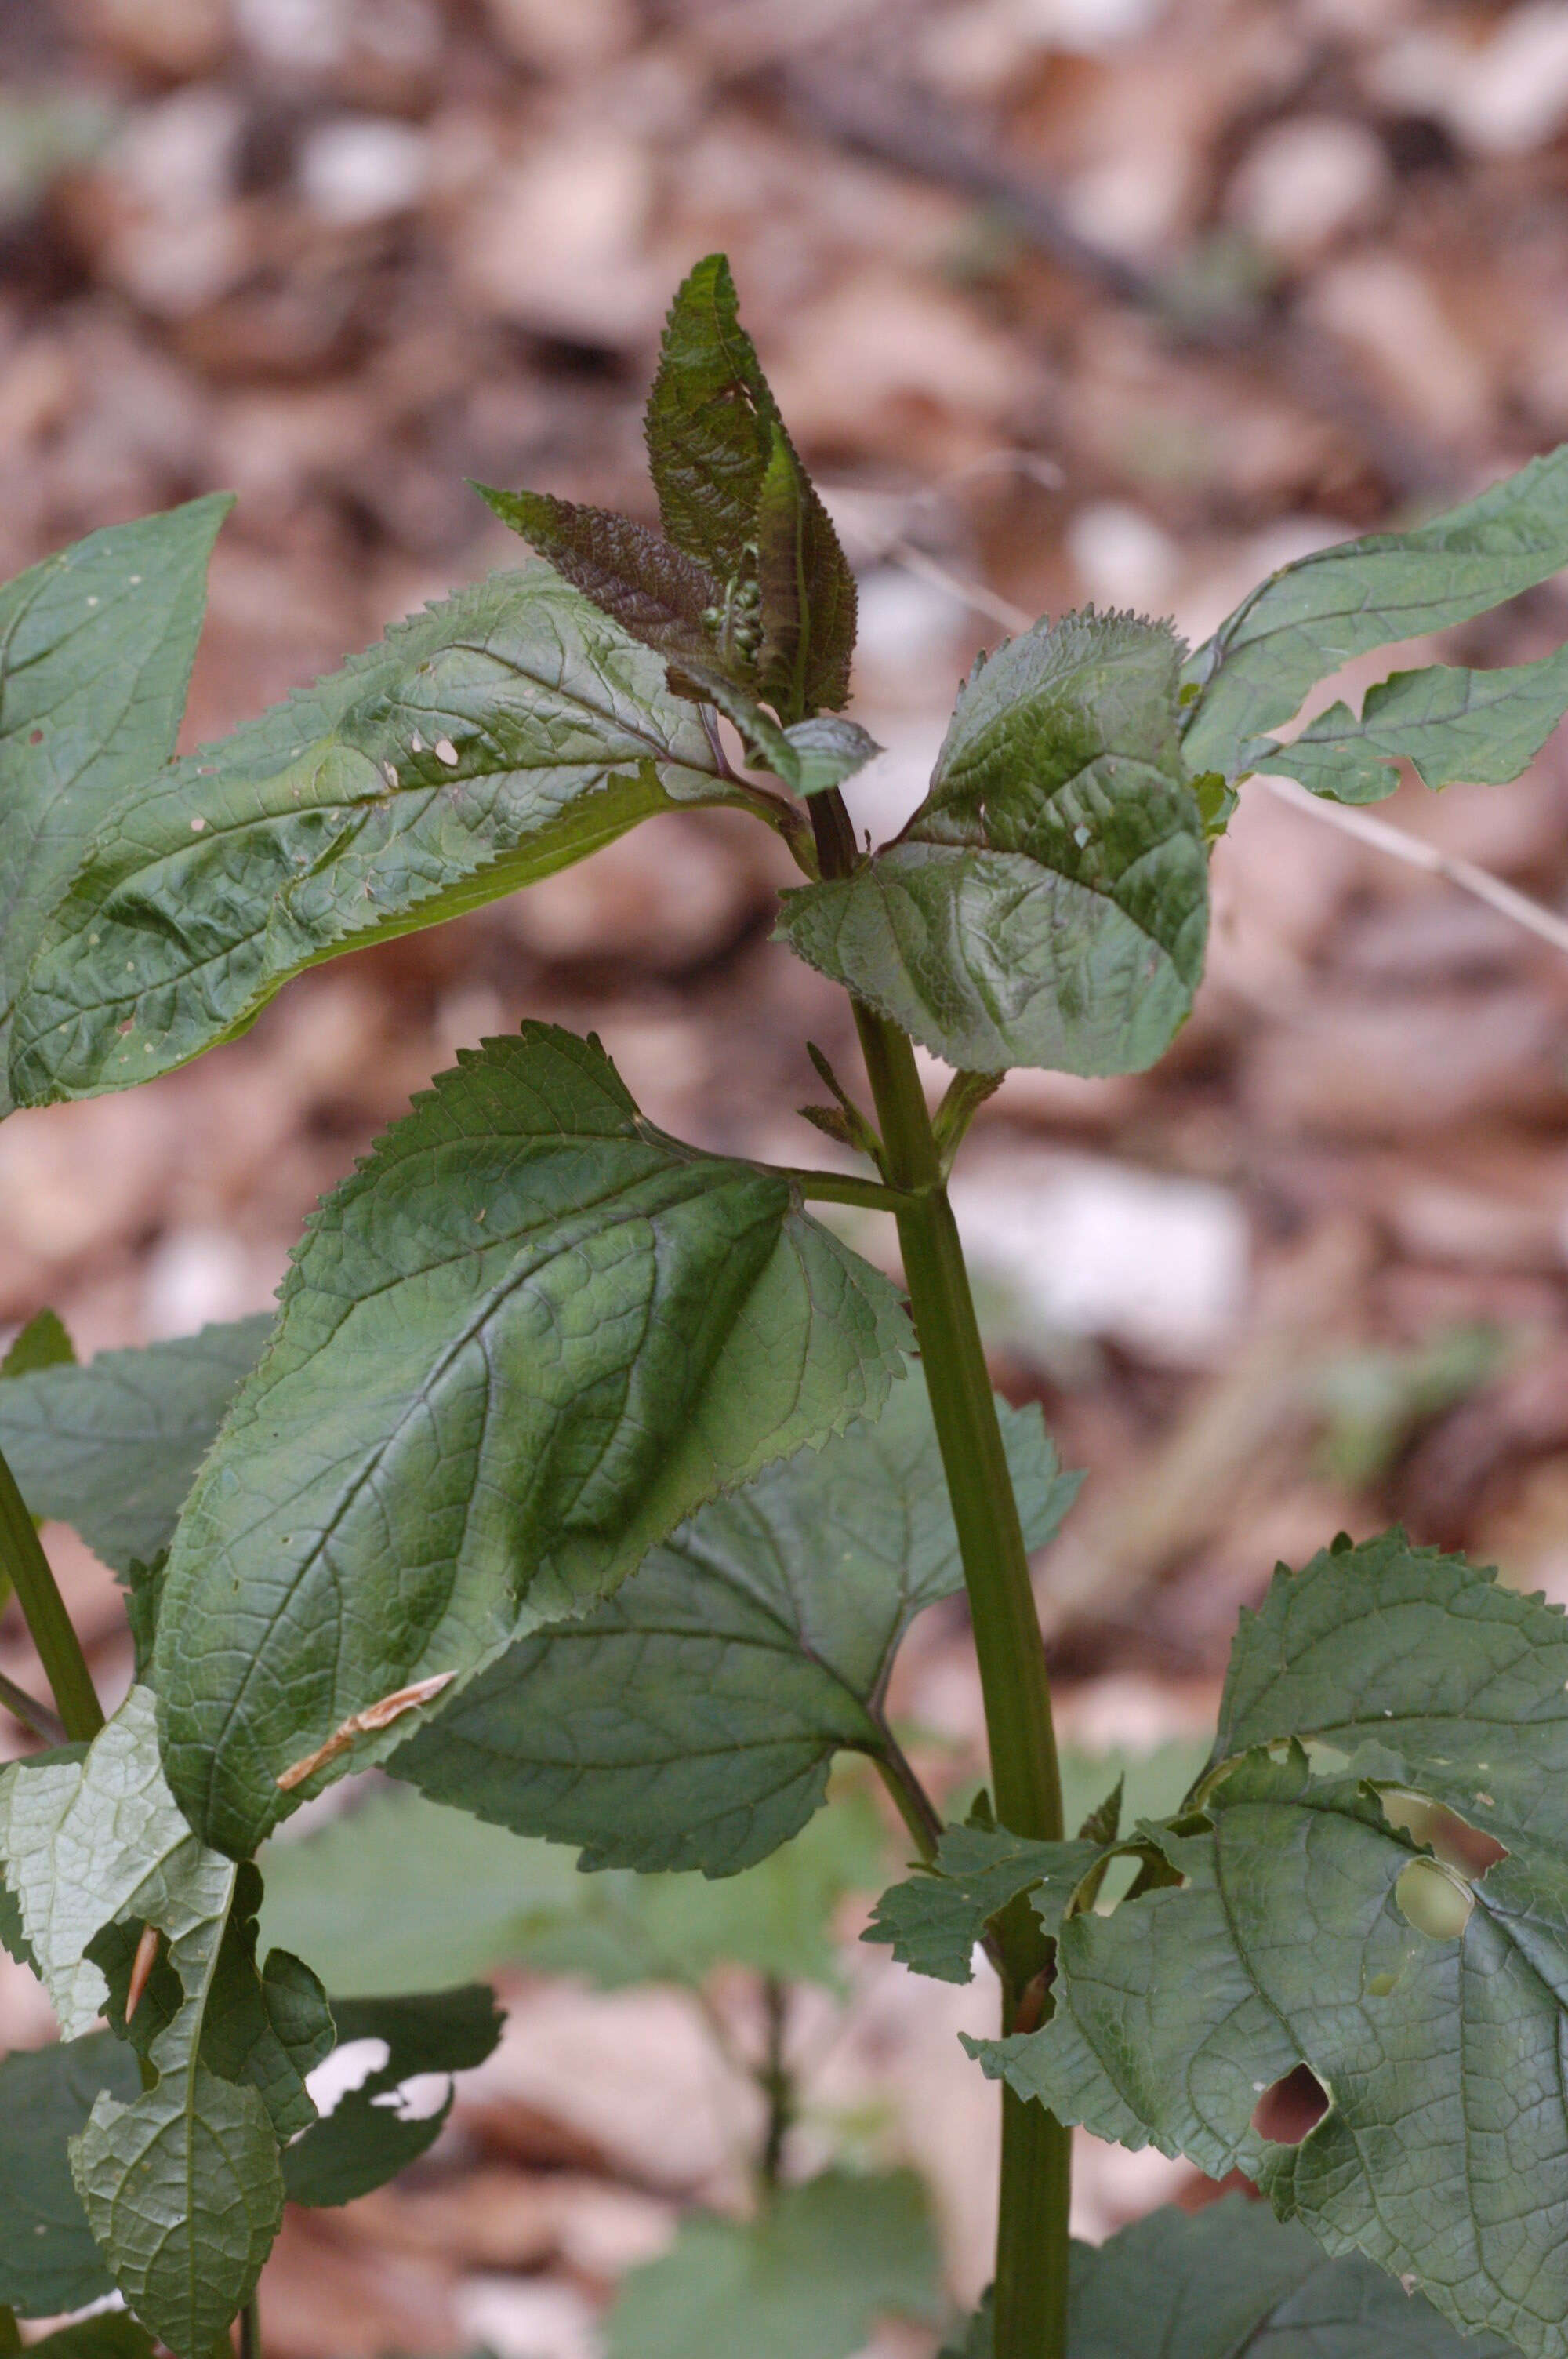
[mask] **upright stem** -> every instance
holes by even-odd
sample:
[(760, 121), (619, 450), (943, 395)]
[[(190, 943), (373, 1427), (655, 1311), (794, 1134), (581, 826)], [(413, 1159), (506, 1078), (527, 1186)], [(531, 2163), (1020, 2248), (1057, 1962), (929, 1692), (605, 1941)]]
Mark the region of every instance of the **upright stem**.
[[(907, 1201), (898, 1207), (897, 1223), (910, 1301), (960, 1547), (983, 1695), (997, 1817), (1014, 1834), (1057, 1841), (1063, 1834), (1061, 1790), (1043, 1641), (1031, 1587), (1027, 1554), (961, 1247), (910, 1041), (897, 1027), (857, 1003), (856, 1019), (881, 1134), (884, 1176)], [(1063, 2359), (1065, 2354), (1070, 2133), (1041, 2106), (1003, 2087), (1002, 2159), (994, 2307), (994, 2359)], [(1047, 1949), (1034, 1913), (1021, 1900), (999, 1926), (1003, 2032), (1012, 2030), (1022, 2005), (1033, 2017)], [(823, 875), (845, 875), (856, 855), (848, 817), (836, 790), (812, 799), (813, 820)]]
[(239, 2323), (239, 2359), (262, 2359), (262, 2351), (258, 2299), (254, 2293), (240, 2313)]
[(9, 1575), (68, 1736), (72, 1741), (90, 1741), (103, 1725), (103, 1715), (82, 1651), (29, 1514), (5, 1458), (0, 1452), (0, 1567)]

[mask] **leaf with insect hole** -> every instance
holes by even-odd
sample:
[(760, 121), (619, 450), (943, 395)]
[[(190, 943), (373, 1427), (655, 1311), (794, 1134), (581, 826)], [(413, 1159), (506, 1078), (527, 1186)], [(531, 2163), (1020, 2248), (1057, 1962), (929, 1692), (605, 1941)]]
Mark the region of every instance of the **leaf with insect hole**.
[[(1417, 2284), (1460, 2329), (1504, 2331), (1529, 2359), (1555, 2359), (1568, 2316), (1568, 2261), (1559, 2226), (1568, 2198), (1568, 2116), (1559, 2068), (1568, 1984), (1568, 1628), (1563, 1614), (1396, 1532), (1356, 1548), (1338, 1542), (1297, 1574), (1281, 1568), (1258, 1614), (1244, 1616), (1231, 1660), (1214, 1756), (1182, 1815), (1136, 1832), (1177, 1880), (1062, 1926), (1051, 2020), (1038, 2032), (975, 2046), (989, 2071), (1099, 2135), (1186, 2155), (1216, 2178), (1239, 2167), (1334, 2252), (1357, 2251)], [(1323, 2116), (1292, 2146), (1272, 2141), (1258, 2100), (1304, 2063), (1328, 2095)]]
[(655, 813), (736, 800), (697, 713), (665, 687), (664, 661), (543, 566), (475, 583), (393, 628), (381, 644), (214, 746), (144, 778), (138, 795), (102, 829), (41, 932), (17, 1004), (11, 1039), (15, 1086), (27, 1103), (78, 1096), (146, 1081), (245, 1030), (277, 990), (304, 968), (375, 940), (439, 922), (570, 864)]

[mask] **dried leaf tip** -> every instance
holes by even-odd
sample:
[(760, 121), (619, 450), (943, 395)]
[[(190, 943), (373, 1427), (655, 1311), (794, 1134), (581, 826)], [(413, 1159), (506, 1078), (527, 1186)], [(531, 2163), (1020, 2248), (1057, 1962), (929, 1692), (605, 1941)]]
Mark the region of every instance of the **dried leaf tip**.
[(150, 1922), (144, 1926), (134, 1958), (128, 1984), (124, 2020), (128, 2025), (134, 2017), (151, 1976), (157, 1956), (160, 1940), (159, 1930)]
[(448, 1687), (458, 1675), (449, 1670), (404, 1687), (346, 1719), (318, 1749), (287, 1767), (275, 1780), (279, 1790), (292, 1790), (348, 1749), (360, 1735), (376, 1733), (406, 1712), (427, 1704)]

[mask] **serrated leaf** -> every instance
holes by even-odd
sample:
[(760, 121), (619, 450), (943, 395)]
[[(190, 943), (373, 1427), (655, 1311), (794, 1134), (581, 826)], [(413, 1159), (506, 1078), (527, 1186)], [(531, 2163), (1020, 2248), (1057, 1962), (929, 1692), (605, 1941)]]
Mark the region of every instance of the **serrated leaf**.
[[(1185, 1819), (1143, 1832), (1184, 1882), (1065, 1924), (1058, 1943), (1054, 2017), (1040, 2032), (985, 2049), (986, 2068), (1101, 2135), (1186, 2154), (1215, 2177), (1238, 2166), (1332, 2251), (1356, 2250), (1417, 2283), (1458, 2327), (1504, 2332), (1531, 2359), (1558, 2353), (1568, 2311), (1568, 2262), (1559, 2227), (1568, 2195), (1568, 2113), (1559, 2068), (1568, 1984), (1568, 1627), (1562, 1614), (1400, 1535), (1326, 1551), (1298, 1575), (1281, 1569), (1259, 1615), (1244, 1620), (1227, 1683), (1219, 1749)], [(1251, 2125), (1259, 2093), (1304, 2061), (1331, 2096), (1329, 2109), (1296, 2147), (1281, 2147)], [(1442, 1841), (1444, 1810), (1454, 1852), (1432, 1861), (1412, 1825)], [(1431, 1916), (1416, 1886), (1447, 1896), (1443, 1922)]]
[(714, 1883), (696, 1874), (579, 1873), (572, 1852), (557, 1843), (519, 1838), (400, 1788), (374, 1794), (351, 1814), (311, 1834), (268, 1846), (264, 1924), (268, 1939), (309, 1951), (336, 1988), (376, 1997), (492, 1974), (503, 1968), (577, 1975), (606, 1989), (654, 1981), (699, 1985), (718, 1967), (741, 1965), (785, 1979), (837, 1984), (839, 1970), (830, 1938), (832, 1916), (846, 1895), (874, 1892), (888, 1873), (884, 1826), (867, 1797), (850, 1789), (759, 1866)]
[(84, 1364), (41, 1365), (0, 1385), (0, 1446), (34, 1515), (68, 1522), (111, 1569), (126, 1575), (133, 1563), (148, 1564), (168, 1545), (180, 1507), (240, 1382), (254, 1367), (274, 1322), (267, 1313), (148, 1346), (103, 1352)]
[(1165, 626), (1090, 612), (1038, 626), (995, 654), (962, 692), (926, 800), (899, 838), (849, 876), (785, 893), (778, 934), (810, 964), (840, 982), (957, 1068), (987, 1072), (1021, 1063), (1094, 1076), (1142, 1069), (1162, 1054), (1188, 1012), (1202, 968), (1207, 925), (1206, 859), (1201, 817), (1183, 767), (1175, 727), (1178, 644)]
[[(1157, 2352), (1165, 2359), (1513, 2359), (1509, 2347), (1490, 2334), (1475, 2341), (1454, 2332), (1425, 2300), (1357, 2255), (1330, 2259), (1299, 2227), (1276, 2222), (1266, 2206), (1233, 2194), (1194, 2213), (1167, 2206), (1132, 2223), (1098, 2247), (1074, 2243), (1069, 2311), (1069, 2359), (1126, 2359), (1131, 2352)], [(990, 2359), (988, 2343), (976, 2345), (972, 2359)]]
[(862, 1940), (891, 1945), (896, 1960), (915, 1972), (955, 1984), (968, 1984), (973, 1977), (973, 1952), (989, 1923), (1015, 1898), (1027, 1892), (1048, 1933), (1054, 1936), (1075, 1891), (1104, 1856), (1107, 1844), (1089, 1838), (1060, 1843), (1032, 1842), (1000, 1828), (952, 1827), (943, 1835), (934, 1864), (882, 1894)]
[(750, 338), (740, 325), (738, 298), (726, 256), (713, 254), (698, 263), (676, 293), (664, 333), (660, 363), (645, 410), (644, 433), (665, 531), (671, 541), (727, 584), (754, 575), (757, 510), (778, 413)]
[(0, 2301), (23, 2318), (47, 2317), (83, 2307), (111, 2293), (113, 2282), (92, 2238), (70, 2175), (66, 2144), (80, 2132), (100, 2091), (128, 2100), (140, 2089), (135, 2059), (106, 2032), (0, 2060)]
[(599, 1044), (535, 1024), (461, 1057), (316, 1214), (285, 1286), (275, 1341), (239, 1396), (185, 1509), (168, 1561), (154, 1662), (170, 1780), (194, 1824), (221, 1847), (243, 1855), (309, 1788), (392, 1751), (410, 1732), (391, 1717), (423, 1682), (465, 1679), (518, 1635), (605, 1596), (701, 1502), (881, 1406), (905, 1345), (905, 1320), (892, 1287), (806, 1216), (780, 1175), (687, 1148), (643, 1120)]
[(1518, 777), (1539, 753), (1568, 707), (1568, 651), (1566, 647), (1534, 663), (1481, 671), (1438, 666), (1394, 674), (1367, 690), (1359, 718), (1343, 702), (1336, 702), (1286, 745), (1262, 739), (1248, 750), (1247, 767), (1292, 777), (1318, 795), (1349, 804), (1386, 799), (1399, 786), (1398, 759), (1410, 759), (1425, 785), (1437, 790), (1456, 781), (1505, 784)]
[(547, 568), (492, 576), (394, 627), (377, 647), (149, 784), (114, 828), (103, 829), (39, 942), (17, 1005), (12, 1049), (14, 1085), (30, 1103), (146, 1081), (243, 1031), (281, 985), (307, 966), (373, 940), (443, 920), (571, 864), (654, 813), (732, 799), (697, 715), (665, 689), (663, 663)]
[[(103, 2090), (69, 2151), (75, 2190), (114, 2281), (138, 2316), (181, 2359), (201, 2359), (252, 2290), (282, 2213), (278, 2142), (314, 2117), (303, 2081), (333, 2037), (323, 1995), (296, 1961), (270, 1959), (265, 1978), (255, 1973), (254, 1914), (260, 1879), (201, 1845), (187, 1827), (161, 1775), (152, 1695), (137, 1687), (81, 1758), (16, 1763), (0, 1774), (0, 1858), (42, 1976), (68, 2038), (105, 2011), (152, 2066), (157, 2084), (124, 2100)], [(144, 1928), (157, 1929), (162, 1953), (130, 2027), (124, 2018), (133, 1957)]]
[(76, 1355), (68, 1333), (57, 1313), (45, 1307), (18, 1332), (0, 1362), (0, 1380), (30, 1375), (55, 1366), (75, 1364)]
[(520, 534), (557, 572), (643, 645), (667, 656), (712, 660), (716, 646), (703, 617), (720, 604), (725, 588), (707, 569), (659, 535), (622, 516), (532, 492), (510, 493), (477, 484), (481, 497), (503, 522)]
[(1292, 717), (1311, 687), (1358, 654), (1452, 625), (1495, 607), (1568, 566), (1568, 445), (1490, 486), (1483, 495), (1410, 532), (1376, 534), (1316, 551), (1277, 571), (1248, 597), (1191, 659), (1184, 676), (1202, 691), (1190, 708), (1184, 750), (1192, 771), (1217, 770), (1232, 778), (1251, 764), (1252, 741)]
[(876, 2318), (889, 2314), (929, 2321), (941, 2308), (935, 2245), (919, 2180), (908, 2170), (875, 2178), (831, 2170), (799, 2187), (784, 2189), (756, 2220), (746, 2223), (699, 2215), (684, 2222), (671, 2253), (628, 2274), (608, 2321), (608, 2359), (692, 2359), (692, 2354), (745, 2352), (750, 2359), (849, 2359), (867, 2343)]
[(252, 2293), (282, 2220), (283, 2192), (277, 2150), (265, 2108), (255, 2090), (222, 2081), (198, 2061), (177, 2086), (171, 2079), (126, 2104), (101, 2096), (71, 2150), (72, 2174), (93, 2234), (110, 2259), (117, 2285), (136, 2314), (179, 2359), (202, 2359)]
[[(582, 1619), (546, 1625), (514, 1647), (391, 1758), (390, 1767), (432, 1797), (514, 1829), (584, 1846), (584, 1865), (730, 1873), (762, 1858), (801, 1827), (825, 1797), (832, 1755), (842, 1747), (881, 1756), (891, 1749), (880, 1706), (893, 1656), (916, 1613), (963, 1585), (957, 1545), (923, 1378), (913, 1371), (876, 1421), (795, 1457), (741, 1492), (711, 1503), (649, 1557), (611, 1601)], [(1077, 1478), (1062, 1476), (1036, 1408), (1016, 1412), (999, 1403), (1029, 1546), (1044, 1547), (1070, 1506)]]
[(781, 424), (773, 422), (770, 452), (760, 487), (755, 527), (762, 636), (757, 658), (757, 686), (784, 719), (792, 723), (848, 701), (856, 623), (855, 582), (829, 517)]
[[(334, 2206), (355, 2200), (395, 2177), (435, 2142), (449, 2113), (453, 2093), (450, 2075), (477, 2066), (494, 2050), (503, 2021), (488, 1987), (473, 1986), (367, 2000), (338, 1999), (331, 2004), (340, 2052), (360, 2042), (375, 2042), (385, 2060), (375, 2064), (373, 2050), (364, 2052), (370, 2069), (287, 2147), (282, 2159), (288, 2200), (310, 2206)], [(429, 2075), (447, 2080), (446, 2095), (406, 2085)]]
[[(0, 1066), (4, 1065), (15, 1006), (34, 952), (92, 839), (121, 825), (173, 753), (204, 609), (207, 564), (218, 529), (232, 503), (227, 495), (212, 495), (163, 515), (97, 532), (0, 588)], [(0, 1114), (13, 1103), (0, 1071)]]

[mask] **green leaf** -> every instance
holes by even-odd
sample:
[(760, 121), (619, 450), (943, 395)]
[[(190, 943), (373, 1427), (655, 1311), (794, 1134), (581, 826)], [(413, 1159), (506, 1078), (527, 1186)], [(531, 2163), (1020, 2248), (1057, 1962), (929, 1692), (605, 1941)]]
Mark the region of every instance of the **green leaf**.
[(104, 1562), (124, 1575), (134, 1563), (148, 1564), (168, 1546), (182, 1503), (241, 1381), (254, 1365), (273, 1324), (271, 1315), (263, 1314), (143, 1348), (105, 1351), (85, 1364), (39, 1365), (0, 1385), (0, 1446), (33, 1513), (69, 1523)]
[(391, 1996), (415, 1984), (432, 1988), (508, 1968), (579, 1975), (604, 1989), (653, 1981), (699, 1985), (716, 1967), (741, 1965), (784, 1978), (835, 1984), (839, 1978), (829, 1920), (846, 1895), (874, 1892), (887, 1875), (886, 1835), (870, 1799), (851, 1788), (760, 1866), (714, 1883), (697, 1875), (581, 1874), (562, 1845), (523, 1838), (436, 1805), (406, 1788), (374, 1794), (351, 1814), (313, 1833), (268, 1846), (264, 1924), (268, 1939), (309, 1951), (336, 1989)]
[(830, 2170), (804, 2185), (781, 2190), (766, 2212), (749, 2223), (699, 2215), (684, 2223), (671, 2253), (628, 2274), (608, 2321), (608, 2359), (692, 2359), (692, 2354), (745, 2353), (748, 2359), (849, 2359), (868, 2342), (875, 2319), (888, 2313), (925, 2321), (939, 2314), (940, 2298), (934, 2241), (919, 2181), (907, 2170), (875, 2178)]
[[(7, 1052), (13, 1013), (33, 955), (91, 842), (123, 824), (174, 751), (204, 608), (207, 565), (217, 532), (232, 502), (227, 495), (212, 495), (160, 516), (107, 528), (34, 567), (0, 590), (0, 1066)], [(12, 1103), (0, 1071), (0, 1114)]]
[[(1418, 2284), (1462, 2330), (1504, 2332), (1532, 2359), (1558, 2353), (1568, 2311), (1568, 2261), (1559, 2227), (1568, 2195), (1568, 2113), (1559, 2068), (1568, 1979), (1568, 1626), (1562, 1614), (1394, 1533), (1358, 1548), (1337, 1544), (1296, 1575), (1281, 1569), (1259, 1615), (1244, 1618), (1227, 1687), (1216, 1757), (1185, 1818), (1141, 1832), (1184, 1881), (1062, 1927), (1053, 2019), (1038, 2033), (985, 2047), (986, 2068), (1099, 2135), (1186, 2154), (1214, 2177), (1240, 2167), (1333, 2251), (1357, 2250)], [(1251, 2125), (1259, 2093), (1304, 2061), (1331, 2096), (1329, 2109), (1297, 2147), (1282, 2147)]]
[[(895, 1389), (880, 1419), (790, 1460), (741, 1492), (708, 1504), (594, 1614), (537, 1630), (508, 1651), (393, 1756), (390, 1767), (432, 1797), (514, 1829), (584, 1846), (584, 1865), (730, 1873), (756, 1862), (799, 1829), (825, 1798), (832, 1754), (844, 1747), (886, 1757), (893, 1748), (880, 1708), (893, 1656), (916, 1613), (963, 1586), (958, 1549), (923, 1378), (916, 1372)], [(1030, 1547), (1044, 1546), (1072, 1503), (1077, 1478), (1061, 1476), (1037, 1408), (1016, 1412), (999, 1403)]]
[(829, 517), (781, 424), (773, 422), (769, 460), (761, 484), (756, 524), (761, 636), (757, 662), (758, 688), (785, 720), (793, 723), (848, 701), (856, 620), (855, 582)]
[(533, 492), (512, 493), (476, 484), (482, 498), (502, 521), (522, 536), (554, 569), (641, 644), (668, 656), (713, 659), (715, 636), (704, 621), (723, 601), (723, 586), (701, 565), (667, 540), (624, 516)]
[(751, 340), (740, 325), (738, 299), (728, 260), (713, 254), (698, 263), (676, 292), (665, 330), (659, 366), (645, 411), (644, 433), (664, 527), (669, 540), (727, 584), (754, 578), (756, 519), (778, 414)]
[(1108, 1845), (1091, 1838), (1065, 1843), (1030, 1842), (1000, 1828), (955, 1827), (944, 1833), (935, 1863), (882, 1895), (862, 1940), (890, 1944), (898, 1962), (923, 1974), (958, 1984), (973, 1980), (973, 1951), (989, 1924), (1019, 1895), (1028, 1892), (1049, 1933), (1054, 1935), (1076, 1888), (1103, 1858)]
[(1157, 2352), (1166, 2359), (1513, 2359), (1509, 2346), (1491, 2334), (1476, 2341), (1457, 2335), (1424, 2300), (1357, 2256), (1329, 2259), (1301, 2228), (1278, 2223), (1265, 2206), (1232, 2194), (1194, 2213), (1166, 2207), (1131, 2224), (1097, 2248), (1075, 2243), (1069, 2314), (1070, 2359), (1126, 2359), (1130, 2352)]
[(43, 2355), (43, 2359), (153, 2359), (155, 2341), (124, 2310), (106, 2310), (70, 2322), (27, 2347)]
[(63, 1364), (75, 1364), (76, 1355), (67, 1331), (57, 1313), (46, 1307), (19, 1331), (0, 1363), (0, 1379), (17, 1377)]
[(163, 1951), (127, 2035), (153, 2069), (155, 2085), (126, 2099), (101, 2091), (70, 2150), (73, 2181), (94, 2238), (130, 2307), (180, 2359), (202, 2359), (253, 2288), (282, 2214), (283, 2190), (277, 2144), (313, 2118), (304, 2077), (331, 2045), (331, 2021), (319, 1986), (293, 1959), (269, 1959), (265, 1977), (255, 1974), (254, 1918), (260, 1879), (200, 1844), (181, 1817), (159, 1768), (153, 1696), (137, 1687), (81, 1759), (16, 1763), (0, 1774), (0, 1856), (38, 1968), (69, 2038), (103, 2012), (123, 2030), (132, 1959), (144, 1927), (157, 1929)]
[(1455, 782), (1506, 784), (1518, 777), (1538, 754), (1568, 707), (1568, 647), (1534, 663), (1479, 671), (1438, 666), (1398, 673), (1367, 690), (1360, 718), (1337, 701), (1285, 746), (1262, 739), (1249, 749), (1246, 766), (1293, 777), (1316, 794), (1346, 803), (1375, 802), (1392, 793), (1400, 781), (1394, 763), (1407, 757), (1426, 785), (1435, 789)]
[(797, 792), (807, 797), (841, 784), (856, 774), (883, 750), (861, 725), (835, 713), (823, 713), (794, 723), (782, 734), (793, 757), (793, 766), (780, 772)]
[(147, 787), (117, 827), (100, 830), (65, 901), (44, 932), (17, 1006), (12, 1049), (14, 1084), (28, 1103), (127, 1085), (166, 1071), (245, 1029), (285, 982), (308, 965), (369, 942), (451, 918), (579, 859), (654, 813), (732, 799), (697, 715), (665, 689), (663, 664), (546, 567), (476, 583), (394, 628), (379, 646)]
[(848, 877), (785, 893), (779, 935), (809, 963), (842, 983), (957, 1068), (985, 1072), (1023, 1063), (1094, 1076), (1143, 1068), (1162, 1054), (1188, 1012), (1202, 968), (1207, 921), (1206, 859), (1201, 817), (1182, 766), (1175, 725), (1178, 645), (1165, 626), (1090, 612), (1037, 628), (1001, 647), (963, 690), (926, 800), (898, 839)]
[(1476, 498), (1406, 534), (1380, 533), (1311, 553), (1277, 571), (1250, 593), (1188, 663), (1185, 678), (1201, 690), (1190, 708), (1184, 744), (1189, 768), (1236, 777), (1252, 765), (1253, 740), (1291, 718), (1312, 686), (1359, 654), (1458, 623), (1492, 609), (1568, 565), (1568, 449), (1566, 445), (1493, 485)]
[[(374, 2042), (385, 2060), (377, 2063), (374, 2049), (364, 2051), (368, 2069), (357, 2084), (342, 2092), (330, 2110), (288, 2146), (282, 2160), (288, 2200), (311, 2206), (333, 2206), (355, 2200), (393, 2178), (435, 2142), (449, 2113), (453, 2094), (450, 2075), (481, 2063), (499, 2041), (503, 2019), (488, 1987), (470, 1987), (368, 2000), (333, 2000), (332, 2010), (340, 2052), (358, 2042)], [(405, 2085), (424, 2075), (446, 2078), (446, 2096)]]
[(599, 1044), (532, 1024), (460, 1059), (316, 1215), (283, 1290), (277, 1332), (201, 1471), (170, 1551), (155, 1660), (170, 1780), (196, 1827), (222, 1848), (244, 1854), (307, 1789), (392, 1751), (410, 1732), (396, 1723), (410, 1687), (465, 1678), (540, 1621), (589, 1608), (703, 1501), (882, 1406), (907, 1338), (892, 1287), (806, 1215), (780, 1175), (687, 1148), (643, 1120)]
[(140, 2089), (135, 2059), (106, 2032), (83, 2038), (0, 2060), (0, 2301), (24, 2318), (49, 2316), (83, 2307), (111, 2293), (113, 2282), (92, 2236), (70, 2176), (66, 2142), (79, 2134), (100, 2091), (125, 2101)]

